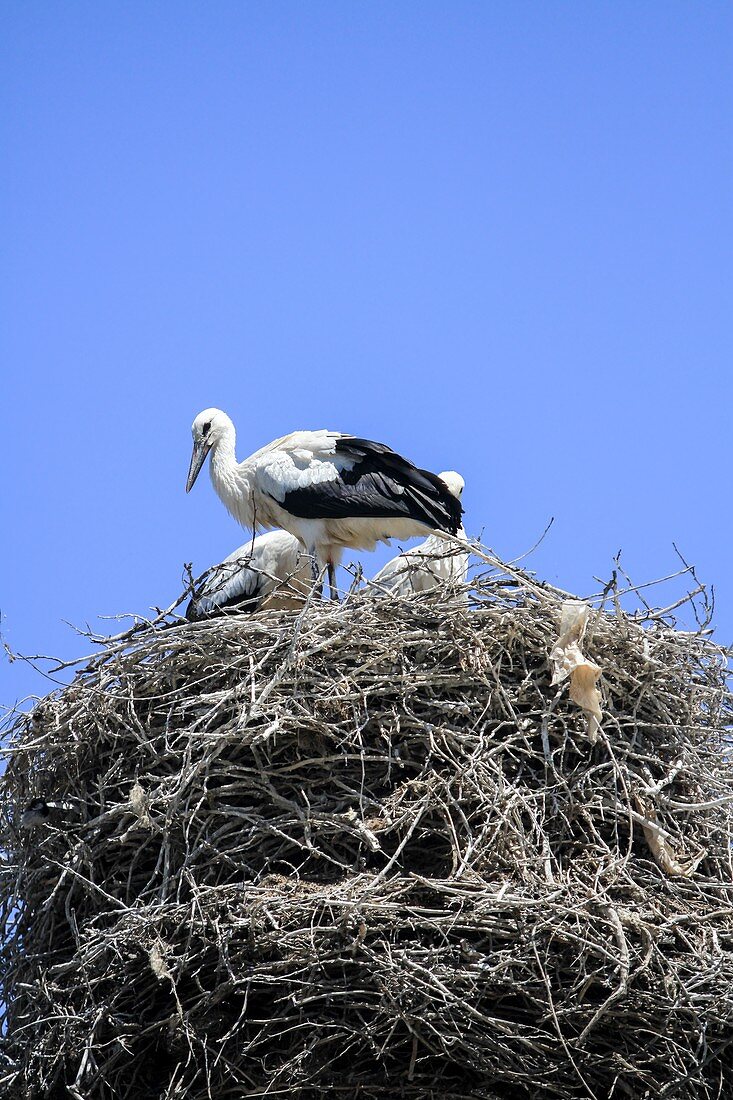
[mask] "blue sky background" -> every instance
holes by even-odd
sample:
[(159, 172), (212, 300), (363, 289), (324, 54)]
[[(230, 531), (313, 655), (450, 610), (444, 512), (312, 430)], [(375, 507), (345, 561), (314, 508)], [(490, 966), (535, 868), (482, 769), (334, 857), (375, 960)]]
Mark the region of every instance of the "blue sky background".
[[(583, 594), (593, 590), (619, 548), (634, 579), (647, 580), (676, 568), (673, 540), (717, 589), (719, 636), (733, 638), (730, 499), (733, 8), (726, 2), (493, 3), (143, 2), (116, 4), (7, 0), (0, 11), (0, 233), (3, 243), (0, 331), (3, 425), (0, 597), (3, 637), (15, 650), (71, 656), (86, 648), (63, 621), (102, 627), (97, 615), (141, 611), (175, 598), (185, 560), (201, 571), (244, 539), (203, 477), (189, 498), (184, 494), (192, 418), (208, 404), (225, 408), (238, 426), (240, 456), (295, 428), (333, 427), (385, 441), (429, 469), (456, 468), (466, 477), (467, 527), (507, 558), (528, 550), (552, 515), (556, 524), (530, 563), (544, 577)], [(5, 704), (48, 686), (25, 665), (0, 662), (0, 698)]]

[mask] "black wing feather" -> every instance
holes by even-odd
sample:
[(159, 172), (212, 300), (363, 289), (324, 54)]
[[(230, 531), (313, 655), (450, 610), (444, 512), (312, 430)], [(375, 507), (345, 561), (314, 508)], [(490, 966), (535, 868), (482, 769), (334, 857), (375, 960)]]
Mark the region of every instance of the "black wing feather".
[(204, 582), (194, 594), (186, 609), (185, 616), (190, 621), (198, 621), (219, 615), (235, 612), (254, 612), (258, 610), (262, 599), (262, 577), (257, 575), (257, 570), (243, 558), (217, 566), (210, 570)]
[(287, 493), (282, 503), (286, 510), (296, 517), (313, 519), (366, 518), (408, 518), (434, 529), (456, 534), (461, 523), (462, 505), (437, 475), (417, 467), (385, 445), (356, 437), (344, 436), (336, 441), (335, 451), (355, 459), (352, 469), (342, 471), (337, 479)]

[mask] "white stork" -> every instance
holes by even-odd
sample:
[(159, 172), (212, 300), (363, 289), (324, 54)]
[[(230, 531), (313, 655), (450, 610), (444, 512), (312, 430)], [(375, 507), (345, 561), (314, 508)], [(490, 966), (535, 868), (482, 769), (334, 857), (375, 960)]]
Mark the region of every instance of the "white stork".
[(265, 533), (238, 548), (221, 563), (209, 571), (200, 589), (195, 593), (186, 610), (187, 619), (194, 621), (229, 611), (283, 610), (301, 607), (310, 589), (311, 563), (298, 540), (288, 532), (280, 530)]
[[(464, 586), (467, 579), (469, 555), (468, 550), (457, 549), (455, 545), (438, 535), (432, 534), (424, 542), (390, 560), (369, 583), (371, 591), (388, 590), (400, 595), (432, 591), (440, 582), (453, 582)], [(465, 485), (464, 479), (455, 471), (445, 471), (438, 475), (454, 496), (460, 499)], [(455, 536), (462, 541), (466, 540), (465, 530), (461, 526)]]
[(327, 568), (332, 598), (336, 598), (335, 568), (345, 547), (372, 551), (378, 542), (393, 538), (405, 539), (431, 532), (444, 532), (455, 535), (460, 526), (462, 509), (459, 501), (436, 475), (418, 468), (383, 444), (328, 430), (295, 432), (270, 443), (239, 464), (235, 456), (235, 428), (229, 417), (218, 409), (208, 409), (198, 415), (192, 425), (193, 451), (185, 490), (190, 491), (209, 452), (212, 485), (227, 509), (244, 527), (255, 529), (279, 527), (292, 533), (312, 556), (314, 580), (318, 581)]

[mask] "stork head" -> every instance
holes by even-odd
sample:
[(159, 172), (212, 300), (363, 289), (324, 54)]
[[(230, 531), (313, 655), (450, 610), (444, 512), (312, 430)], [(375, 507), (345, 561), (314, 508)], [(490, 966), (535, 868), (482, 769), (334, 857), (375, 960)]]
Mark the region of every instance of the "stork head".
[(234, 430), (231, 420), (224, 412), (215, 408), (209, 408), (198, 414), (192, 424), (193, 450), (186, 485), (186, 492), (190, 491), (194, 484), (209, 452), (225, 435), (233, 434)]
[(460, 500), (465, 484), (463, 477), (455, 471), (443, 471), (438, 476), (444, 483), (450, 492)]

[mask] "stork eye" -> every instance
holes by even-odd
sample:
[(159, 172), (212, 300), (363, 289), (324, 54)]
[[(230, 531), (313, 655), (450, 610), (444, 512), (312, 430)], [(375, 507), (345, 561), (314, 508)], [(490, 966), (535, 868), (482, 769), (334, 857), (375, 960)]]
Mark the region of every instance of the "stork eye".
[(203, 425), (202, 432), (203, 435), (207, 435), (211, 427), (211, 422), (207, 422), (207, 423)]

